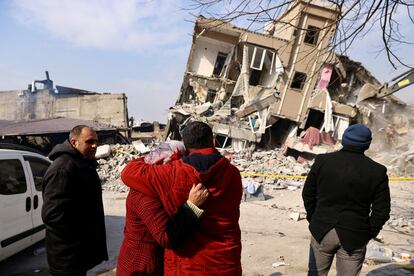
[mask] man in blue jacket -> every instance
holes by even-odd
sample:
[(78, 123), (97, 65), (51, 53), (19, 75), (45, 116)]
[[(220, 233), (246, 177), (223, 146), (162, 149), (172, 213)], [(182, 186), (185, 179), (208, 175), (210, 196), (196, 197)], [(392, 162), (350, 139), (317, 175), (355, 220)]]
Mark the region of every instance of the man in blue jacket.
[(345, 130), (342, 140), (343, 148), (339, 151), (317, 156), (305, 183), (302, 195), (312, 236), (311, 238), (308, 275), (327, 275), (335, 255), (337, 260), (336, 267), (338, 275), (358, 275), (361, 270), (366, 251), (366, 245), (370, 239), (375, 238), (389, 217), (390, 209), (390, 196), (388, 184), (388, 178), (385, 167), (364, 155), (365, 150), (369, 148), (372, 138), (371, 130), (361, 124), (355, 124)]

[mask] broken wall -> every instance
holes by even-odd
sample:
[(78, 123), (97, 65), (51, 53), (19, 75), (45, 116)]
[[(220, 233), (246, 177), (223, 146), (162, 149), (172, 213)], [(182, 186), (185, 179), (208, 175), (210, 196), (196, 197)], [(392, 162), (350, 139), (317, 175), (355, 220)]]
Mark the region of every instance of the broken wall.
[(21, 91), (0, 91), (0, 106), (3, 106), (0, 110), (0, 120), (19, 120), (40, 119), (60, 117), (65, 117), (77, 119), (92, 120), (112, 125), (121, 128), (128, 128), (127, 120), (128, 116), (127, 109), (127, 99), (125, 94), (104, 94), (82, 95), (72, 95), (68, 94), (60, 95), (49, 91), (51, 90), (43, 89), (33, 93), (27, 90)]
[(294, 7), (292, 7), (286, 11), (283, 15), (273, 22), (271, 22), (272, 25), (269, 24), (265, 30), (268, 29), (267, 33), (271, 34), (276, 37), (290, 41), (294, 35), (295, 33), (295, 27), (293, 27), (298, 25), (300, 11), (300, 7), (297, 5)]
[(188, 71), (195, 74), (204, 76), (209, 77), (213, 76), (214, 67), (219, 53), (229, 54), (233, 46), (233, 45), (228, 43), (205, 37), (200, 37), (195, 40), (193, 54), (189, 63)]

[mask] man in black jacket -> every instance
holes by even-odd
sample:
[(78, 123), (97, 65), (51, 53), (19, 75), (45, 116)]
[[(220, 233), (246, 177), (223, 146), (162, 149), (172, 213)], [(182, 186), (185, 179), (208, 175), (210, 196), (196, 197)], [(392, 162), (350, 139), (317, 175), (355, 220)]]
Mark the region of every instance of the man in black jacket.
[(364, 155), (364, 151), (369, 148), (372, 138), (371, 131), (361, 123), (349, 127), (345, 130), (342, 140), (343, 147), (340, 151), (317, 156), (305, 183), (302, 195), (312, 236), (311, 238), (308, 275), (327, 275), (335, 255), (337, 259), (336, 269), (339, 275), (358, 275), (361, 270), (366, 250), (366, 245), (370, 239), (375, 238), (389, 217), (390, 209), (390, 196), (386, 168)]
[(46, 226), (46, 246), (48, 263), (51, 275), (86, 275), (87, 271), (103, 261), (108, 259), (101, 185), (96, 169), (97, 163), (94, 158), (97, 146), (97, 135), (89, 126), (81, 125), (73, 128), (69, 136), (69, 140), (56, 146), (49, 155), (50, 159), (54, 161), (47, 171), (44, 178), (42, 218)]

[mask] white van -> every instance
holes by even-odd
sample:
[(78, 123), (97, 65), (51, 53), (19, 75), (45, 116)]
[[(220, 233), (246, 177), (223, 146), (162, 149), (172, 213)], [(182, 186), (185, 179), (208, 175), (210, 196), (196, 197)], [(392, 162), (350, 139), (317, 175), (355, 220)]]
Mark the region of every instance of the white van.
[(45, 157), (38, 154), (26, 151), (0, 149), (0, 261), (5, 259), (14, 254), (45, 238), (45, 227), (41, 219), (42, 195), (42, 183), (43, 177), (48, 167), (52, 163)]

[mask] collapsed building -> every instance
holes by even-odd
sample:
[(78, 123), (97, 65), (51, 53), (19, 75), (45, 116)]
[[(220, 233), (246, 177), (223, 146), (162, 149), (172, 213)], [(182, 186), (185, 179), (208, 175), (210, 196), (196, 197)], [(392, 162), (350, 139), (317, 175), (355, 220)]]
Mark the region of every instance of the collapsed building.
[(75, 119), (90, 120), (112, 126), (120, 130), (124, 135), (128, 136), (128, 119), (127, 98), (124, 93), (113, 94), (111, 93), (100, 93), (74, 88), (56, 85), (51, 80), (46, 70), (46, 80), (36, 80), (29, 84), (27, 89), (7, 91), (0, 91), (0, 104), (2, 107), (0, 110), (0, 120), (18, 121), (25, 120), (53, 119), (54, 118), (63, 117)]
[[(377, 99), (381, 85), (361, 64), (346, 57), (330, 52), (327, 47), (333, 34), (340, 11), (336, 5), (321, 1), (299, 0), (293, 2), (286, 12), (273, 21), (266, 24), (263, 33), (253, 32), (213, 18), (198, 17), (195, 23), (192, 44), (179, 96), (175, 106), (170, 109), (165, 133), (167, 138), (180, 139), (180, 131), (188, 120), (195, 119), (204, 121), (212, 127), (219, 147), (231, 146), (235, 151), (258, 146), (268, 148), (284, 145), (293, 155), (312, 155), (331, 151), (336, 149), (344, 131), (352, 122), (363, 122), (379, 131), (387, 127), (393, 121), (399, 121), (401, 131), (405, 131), (407, 120), (401, 117), (396, 119), (395, 112), (406, 105), (393, 96)], [(358, 97), (362, 90), (370, 96)]]

